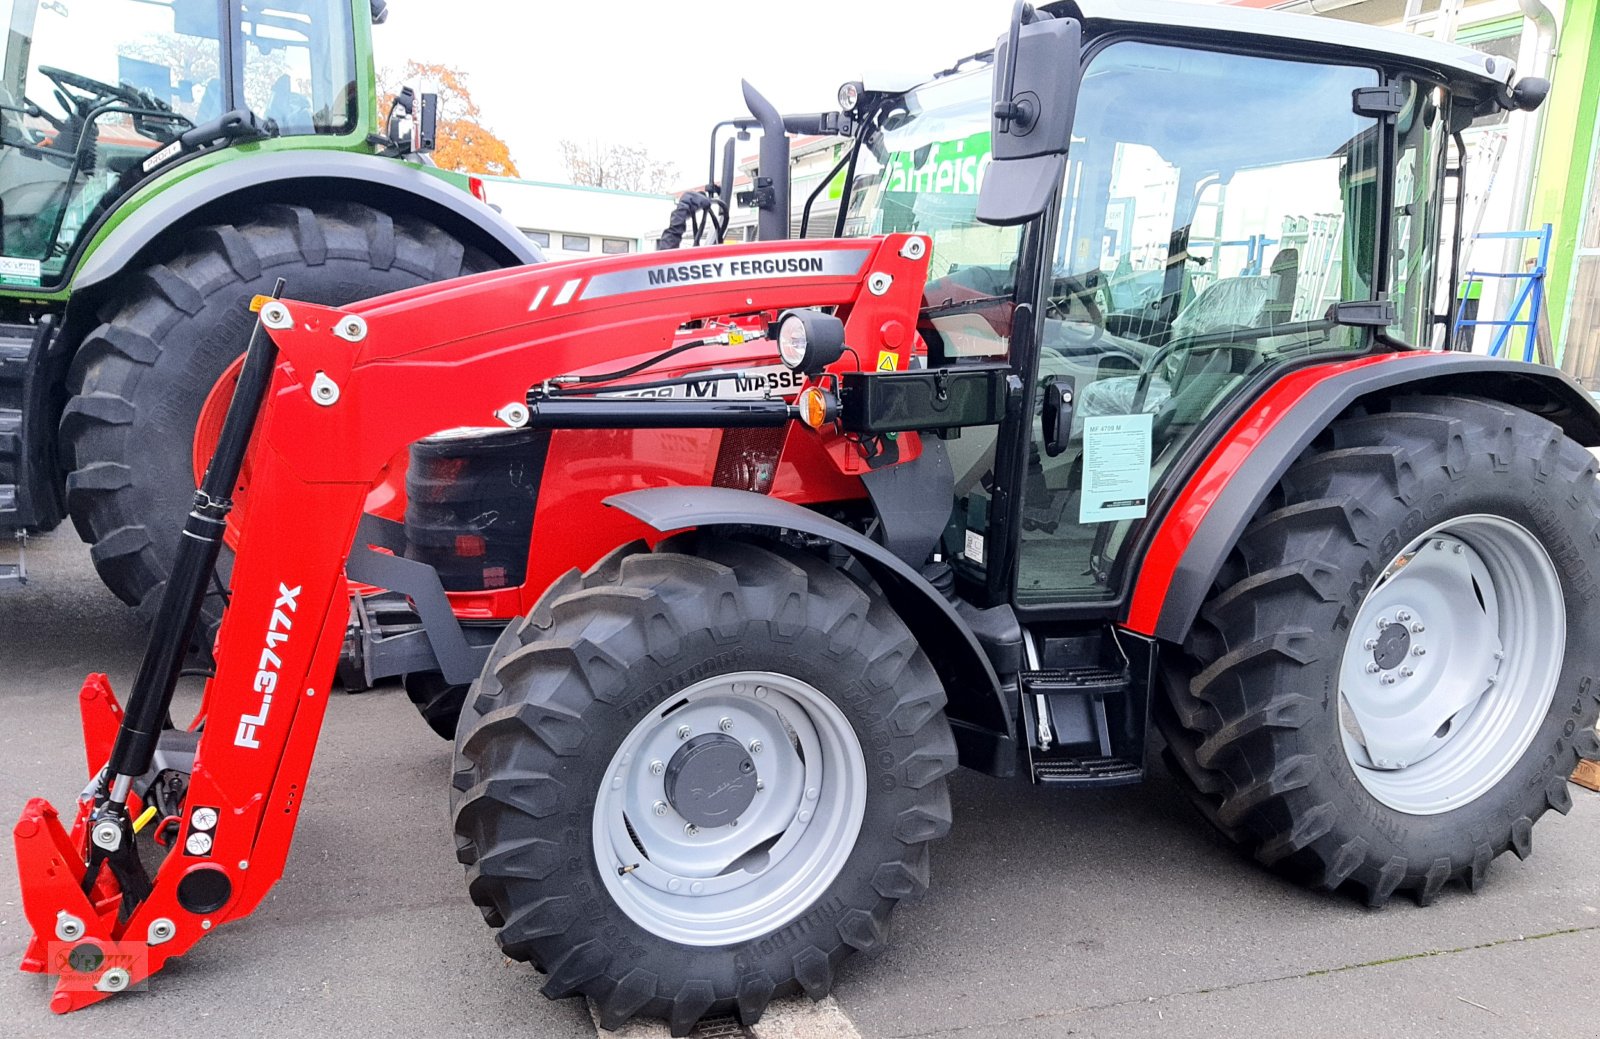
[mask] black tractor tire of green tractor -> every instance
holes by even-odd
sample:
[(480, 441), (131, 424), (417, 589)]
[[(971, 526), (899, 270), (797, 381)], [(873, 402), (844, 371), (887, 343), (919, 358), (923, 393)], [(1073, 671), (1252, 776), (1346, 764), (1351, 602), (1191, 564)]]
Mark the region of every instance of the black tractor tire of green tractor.
[[(271, 292), (277, 277), (285, 278), (287, 297), (336, 306), (500, 266), (491, 257), (416, 216), (391, 214), (353, 201), (312, 205), (264, 204), (246, 220), (187, 230), (170, 256), (129, 278), (100, 308), (101, 324), (86, 336), (71, 365), (61, 431), (69, 513), (105, 585), (149, 622), (159, 601), (194, 490), (193, 439), (200, 411), (217, 380), (245, 349), (255, 320), (247, 305), (254, 295)], [(221, 613), (221, 589), (207, 597), (201, 630), (210, 631)]]
[[(615, 551), (584, 574), (572, 571), (549, 590), (526, 619), (506, 628), (460, 715), (451, 798), (459, 860), (467, 867), (469, 892), (508, 958), (527, 961), (548, 975), (542, 990), (550, 999), (584, 994), (594, 1001), (602, 1027), (614, 1030), (636, 1015), (666, 1019), (674, 1036), (686, 1035), (703, 1016), (730, 1014), (753, 1026), (772, 998), (803, 992), (820, 1000), (847, 955), (882, 945), (893, 907), (927, 888), (930, 842), (948, 832), (952, 818), (945, 777), (956, 765), (955, 745), (943, 709), (946, 694), (931, 664), (900, 618), (876, 595), (815, 555), (771, 544), (690, 534), (669, 539), (652, 552), (640, 542)], [(677, 940), (641, 925), (606, 885), (631, 870), (600, 860), (602, 798), (623, 786), (620, 770), (661, 765), (622, 753), (640, 727), (662, 714), (672, 747), (683, 748), (694, 689), (729, 675), (789, 675), (826, 695), (861, 746), (864, 806), (855, 842), (840, 836), (831, 872), (802, 887), (799, 869), (784, 879), (806, 894), (777, 900), (795, 916), (769, 930), (729, 944)], [(648, 846), (644, 821), (628, 818), (629, 857)], [(669, 833), (694, 834), (659, 801), (653, 810)], [(828, 804), (827, 773), (798, 806)], [(723, 731), (747, 739), (755, 722), (720, 722)], [(766, 777), (775, 748), (751, 752)], [(802, 796), (769, 777), (774, 788), (759, 796)], [(782, 873), (793, 858), (753, 868)], [(767, 697), (760, 684), (743, 687), (745, 696)]]
[[(1260, 862), (1304, 885), (1330, 891), (1344, 887), (1375, 907), (1402, 891), (1427, 905), (1452, 881), (1476, 891), (1494, 858), (1509, 849), (1524, 859), (1531, 851), (1531, 828), (1548, 809), (1569, 810), (1568, 776), (1579, 759), (1600, 753), (1594, 727), (1600, 700), (1600, 493), (1594, 457), (1554, 425), (1523, 410), (1483, 399), (1409, 395), (1334, 422), (1298, 459), (1254, 517), (1226, 562), (1181, 652), (1165, 667), (1152, 712), (1166, 743), (1165, 761), (1178, 784), (1213, 826)], [(1502, 776), (1469, 801), (1435, 811), (1401, 811), (1366, 788), (1348, 749), (1341, 667), (1358, 611), (1383, 575), (1403, 573), (1408, 548), (1444, 525), (1481, 516), (1513, 521), (1533, 536), (1555, 566), (1565, 610), (1565, 648), (1547, 711), (1529, 708), (1525, 750), (1505, 753)]]

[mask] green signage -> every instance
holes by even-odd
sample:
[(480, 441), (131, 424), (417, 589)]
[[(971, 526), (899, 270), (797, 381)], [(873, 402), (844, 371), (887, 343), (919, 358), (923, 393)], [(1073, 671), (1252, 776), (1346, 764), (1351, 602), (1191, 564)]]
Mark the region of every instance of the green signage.
[(982, 131), (960, 140), (936, 143), (913, 151), (891, 153), (885, 169), (887, 191), (925, 194), (976, 194), (992, 157), (990, 131)]

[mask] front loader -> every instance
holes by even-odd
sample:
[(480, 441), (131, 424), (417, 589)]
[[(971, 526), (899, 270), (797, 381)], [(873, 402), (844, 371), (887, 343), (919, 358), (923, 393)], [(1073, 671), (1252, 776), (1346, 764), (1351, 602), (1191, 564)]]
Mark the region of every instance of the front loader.
[[(877, 203), (859, 238), (742, 244), (491, 272), (338, 308), (269, 297), (125, 708), (98, 674), (82, 690), (91, 782), (66, 817), (36, 798), (15, 829), (24, 909), (35, 934), (23, 967), (58, 975), (52, 1007), (69, 1012), (141, 982), (216, 928), (251, 913), (282, 871), (343, 640), (351, 581), (401, 586), (419, 613), (450, 614), (438, 571), (393, 549), (390, 529), (362, 516), (368, 492), (397, 450), (447, 429), (504, 427), (509, 470), (531, 498), (530, 609), (497, 632), (456, 724), (450, 805), (469, 892), (506, 955), (544, 971), (547, 996), (587, 995), (609, 1029), (637, 1015), (665, 1018), (680, 1036), (708, 1013), (755, 1022), (775, 995), (825, 995), (848, 954), (882, 945), (893, 906), (927, 888), (930, 844), (952, 825), (945, 776), (957, 766), (1068, 790), (1138, 782), (1156, 749), (1203, 813), (1245, 852), (1298, 882), (1382, 903), (1401, 891), (1426, 904), (1454, 883), (1476, 888), (1502, 851), (1526, 857), (1540, 816), (1570, 807), (1564, 777), (1598, 742), (1600, 563), (1600, 411), (1559, 372), (1447, 350), (1448, 262), (1437, 247), (1448, 139), (1483, 109), (1535, 105), (1543, 87), (1484, 54), (1342, 26), (1319, 37), (1295, 17), (1145, 3), (1105, 9), (1087, 1), (1018, 11), (989, 68), (943, 77), (905, 97), (871, 154)], [(170, 723), (172, 694), (245, 458), (253, 471), (212, 678), (189, 728)], [(724, 363), (760, 347), (799, 381), (753, 397), (677, 392), (739, 379)], [(1204, 111), (1254, 129), (1235, 134), (1195, 118)]]

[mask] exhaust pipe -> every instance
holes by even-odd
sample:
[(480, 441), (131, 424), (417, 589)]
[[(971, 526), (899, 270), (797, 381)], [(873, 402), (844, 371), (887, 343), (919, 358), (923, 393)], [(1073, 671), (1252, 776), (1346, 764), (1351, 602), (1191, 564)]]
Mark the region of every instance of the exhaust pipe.
[(776, 108), (747, 81), (741, 81), (746, 106), (761, 128), (762, 135), (759, 147), (758, 173), (751, 196), (758, 211), (758, 236), (760, 241), (779, 241), (788, 239), (790, 230), (790, 190), (789, 147), (783, 120)]

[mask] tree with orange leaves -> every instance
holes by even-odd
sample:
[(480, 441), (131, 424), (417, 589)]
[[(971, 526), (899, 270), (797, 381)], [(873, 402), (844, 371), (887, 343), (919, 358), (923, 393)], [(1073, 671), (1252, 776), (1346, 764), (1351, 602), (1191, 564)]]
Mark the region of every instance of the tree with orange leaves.
[(466, 83), (468, 73), (450, 66), (408, 60), (400, 75), (386, 69), (381, 77), (380, 96), (386, 106), (389, 98), (398, 94), (402, 85), (411, 85), (423, 92), (438, 92), (439, 103), (434, 160), (440, 167), (462, 173), (484, 173), (514, 177), (519, 174), (505, 142), (481, 124), (481, 110), (472, 97)]

